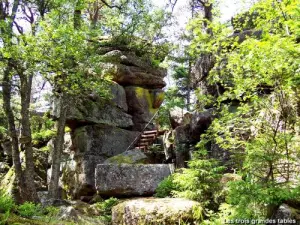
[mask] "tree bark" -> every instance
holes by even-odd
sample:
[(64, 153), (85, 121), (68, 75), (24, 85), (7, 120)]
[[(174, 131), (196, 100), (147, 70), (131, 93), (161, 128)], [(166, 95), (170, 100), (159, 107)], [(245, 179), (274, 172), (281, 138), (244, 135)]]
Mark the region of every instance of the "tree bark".
[(51, 155), (52, 155), (51, 177), (48, 189), (50, 198), (58, 199), (60, 198), (59, 187), (60, 168), (61, 158), (61, 153), (63, 152), (64, 140), (65, 129), (67, 110), (68, 112), (68, 99), (66, 93), (62, 92), (60, 99), (60, 109), (59, 118), (57, 122), (56, 123), (57, 132), (54, 143), (54, 147)]
[(31, 130), (30, 117), (30, 113), (29, 111), (31, 95), (32, 81), (32, 75), (27, 76), (23, 72), (19, 72), (20, 79), (21, 85), (20, 91), (21, 97), (21, 125), (22, 125), (20, 142), (21, 148), (25, 153), (25, 163), (26, 167), (25, 172), (25, 179), (27, 190), (27, 197), (29, 201), (34, 202), (39, 202), (39, 199), (36, 190), (34, 179), (35, 174), (33, 154), (32, 141)]
[(16, 181), (20, 197), (19, 201), (21, 203), (27, 200), (26, 196), (28, 191), (27, 190), (25, 182), (25, 178), (24, 178), (22, 169), (21, 164), (19, 148), (18, 136), (15, 124), (14, 114), (11, 105), (11, 82), (10, 73), (12, 69), (11, 63), (9, 61), (8, 64), (4, 71), (3, 82), (4, 83), (3, 88), (3, 106), (5, 113), (7, 117), (8, 125), (8, 129), (9, 135), (11, 139), (12, 145), (12, 156), (16, 179)]

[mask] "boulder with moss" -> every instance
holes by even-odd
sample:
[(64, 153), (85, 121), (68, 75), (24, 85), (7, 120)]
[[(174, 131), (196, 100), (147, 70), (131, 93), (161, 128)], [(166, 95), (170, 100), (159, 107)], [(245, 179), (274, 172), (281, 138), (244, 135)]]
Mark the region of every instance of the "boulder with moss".
[(189, 200), (178, 198), (142, 198), (138, 199), (130, 200), (124, 202), (117, 205), (112, 208), (112, 225), (129, 225), (152, 224), (163, 224), (167, 225), (184, 224), (197, 224), (201, 221), (202, 215), (202, 210), (201, 205), (197, 202)]
[(129, 150), (117, 155), (107, 159), (108, 160), (105, 160), (103, 164), (143, 164), (147, 163), (149, 159), (148, 158), (142, 151), (138, 149), (133, 149), (135, 150)]
[[(129, 108), (128, 112), (132, 115), (133, 119), (133, 123), (134, 125), (133, 129), (141, 131), (148, 123), (156, 112), (157, 112), (164, 99), (164, 92), (160, 89), (147, 89), (140, 87), (133, 86), (129, 86), (125, 88), (127, 99), (127, 103)], [(153, 125), (148, 126), (149, 129), (153, 129), (154, 125)]]
[(89, 126), (84, 126), (75, 130), (73, 134), (73, 150), (68, 160), (62, 163), (62, 168), (61, 187), (65, 190), (67, 195), (72, 199), (81, 197), (82, 196), (92, 196), (96, 193), (95, 184), (95, 171), (96, 165), (102, 163), (109, 158), (119, 154), (123, 153), (132, 142), (139, 134), (139, 132), (130, 131), (106, 125), (93, 125)]
[(158, 185), (163, 179), (171, 174), (170, 168), (168, 164), (98, 164), (96, 170), (95, 180), (97, 192), (101, 195), (106, 196), (149, 196), (154, 194), (156, 189)]

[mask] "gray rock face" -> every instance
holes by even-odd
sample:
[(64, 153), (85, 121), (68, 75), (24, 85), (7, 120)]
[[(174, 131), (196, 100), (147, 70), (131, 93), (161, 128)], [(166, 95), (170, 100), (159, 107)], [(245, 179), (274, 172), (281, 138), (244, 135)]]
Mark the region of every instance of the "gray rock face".
[(273, 213), (272, 219), (275, 220), (277, 225), (292, 224), (296, 224), (296, 220), (297, 222), (300, 218), (300, 211), (286, 204), (282, 204), (277, 210), (277, 211)]
[(178, 107), (174, 107), (174, 108), (170, 110), (170, 115), (169, 115), (172, 128), (174, 129), (179, 126), (188, 124), (189, 123), (192, 116), (192, 114), (185, 110)]
[(156, 68), (149, 62), (138, 57), (133, 53), (126, 52), (118, 50), (113, 50), (106, 53), (102, 58), (108, 63), (103, 63), (103, 69), (104, 67), (103, 73), (113, 75), (113, 80), (122, 85), (135, 85), (144, 87), (155, 88), (161, 88), (166, 85), (163, 79), (166, 75), (166, 70), (161, 68)]
[(74, 198), (78, 198), (81, 196), (91, 196), (96, 192), (95, 187), (95, 171), (96, 165), (102, 163), (109, 158), (124, 152), (134, 139), (138, 136), (139, 132), (130, 131), (106, 125), (91, 125), (78, 128), (74, 131), (73, 138), (73, 146), (74, 152), (66, 162), (62, 164), (63, 172), (61, 183), (68, 195)]
[(111, 92), (113, 96), (112, 102), (113, 104), (126, 112), (128, 111), (128, 107), (126, 99), (126, 94), (124, 88), (122, 86), (115, 82), (113, 82), (111, 86)]
[[(129, 108), (128, 112), (133, 116), (133, 121), (134, 125), (133, 129), (141, 131), (146, 126), (153, 116), (157, 111), (159, 107), (162, 103), (164, 98), (163, 92), (160, 90), (151, 90), (139, 87), (131, 86), (129, 86), (125, 88), (127, 99), (127, 103)], [(154, 128), (153, 124), (151, 127), (151, 125), (147, 128), (151, 129), (155, 129)]]
[(79, 216), (77, 211), (71, 206), (67, 206), (69, 207), (62, 207), (60, 208), (59, 217), (60, 221), (61, 220), (78, 221), (79, 220)]
[(192, 139), (197, 142), (200, 140), (200, 135), (204, 133), (210, 125), (212, 123), (213, 117), (213, 109), (211, 109), (201, 112), (197, 112), (193, 114), (190, 124), (191, 131), (191, 135)]
[[(132, 116), (126, 113), (128, 109), (125, 92), (124, 88), (116, 83), (111, 84), (112, 101), (106, 101), (99, 96), (97, 93), (92, 93), (84, 98), (78, 98), (70, 108), (67, 114), (67, 125), (73, 129), (79, 126), (90, 124), (105, 124), (118, 127), (125, 128), (133, 127)], [(59, 113), (59, 100), (55, 100), (53, 113), (54, 117), (58, 117)]]
[(154, 194), (155, 190), (160, 182), (166, 177), (170, 174), (170, 168), (168, 164), (149, 164), (145, 165), (123, 164), (118, 165), (112, 164), (98, 164), (96, 170), (96, 189), (100, 195), (113, 196), (145, 196)]
[(163, 224), (167, 225), (182, 224), (198, 224), (201, 220), (195, 217), (196, 211), (202, 214), (202, 209), (199, 203), (194, 201), (184, 199), (176, 198), (142, 198), (138, 199), (130, 200), (124, 202), (117, 205), (112, 208), (112, 225), (129, 225), (152, 224)]
[(76, 150), (75, 155), (82, 156), (88, 156), (86, 155), (95, 156), (101, 156), (106, 159), (121, 153), (125, 151), (132, 142), (139, 134), (139, 132), (125, 130), (111, 126), (105, 125), (93, 125), (89, 126), (86, 126), (76, 129), (74, 133), (73, 141), (73, 145)]

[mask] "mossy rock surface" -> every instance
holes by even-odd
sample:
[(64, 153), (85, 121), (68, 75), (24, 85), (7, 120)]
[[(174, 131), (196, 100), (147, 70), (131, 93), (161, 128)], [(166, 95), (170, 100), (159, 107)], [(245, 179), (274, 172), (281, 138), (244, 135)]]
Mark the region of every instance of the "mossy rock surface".
[(148, 158), (144, 153), (137, 149), (133, 149), (135, 150), (130, 150), (122, 153), (118, 155), (112, 157), (108, 159), (103, 163), (105, 164), (143, 164), (147, 163), (148, 159)]
[(119, 204), (113, 207), (112, 212), (112, 225), (139, 225), (162, 224), (166, 225), (185, 224), (196, 224), (201, 221), (202, 214), (202, 210), (201, 205), (197, 202), (189, 200), (177, 198), (138, 198), (140, 199), (129, 200)]

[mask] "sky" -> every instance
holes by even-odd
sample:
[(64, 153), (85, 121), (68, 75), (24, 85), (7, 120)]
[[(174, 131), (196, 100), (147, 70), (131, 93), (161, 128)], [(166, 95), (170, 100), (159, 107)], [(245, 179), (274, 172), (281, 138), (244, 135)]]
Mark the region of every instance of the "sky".
[[(244, 7), (250, 6), (248, 5), (252, 3), (256, 0), (219, 0), (220, 3), (221, 21), (226, 21), (230, 20), (232, 16), (233, 16), (242, 10), (243, 6)], [(174, 9), (174, 15), (176, 16), (177, 20), (182, 27), (186, 23), (189, 16), (187, 7), (189, 0), (177, 0), (177, 3), (175, 8)], [(154, 4), (160, 7), (162, 7), (170, 0), (152, 0)]]

